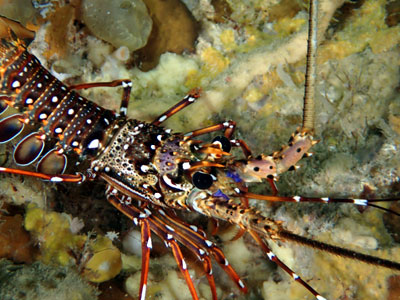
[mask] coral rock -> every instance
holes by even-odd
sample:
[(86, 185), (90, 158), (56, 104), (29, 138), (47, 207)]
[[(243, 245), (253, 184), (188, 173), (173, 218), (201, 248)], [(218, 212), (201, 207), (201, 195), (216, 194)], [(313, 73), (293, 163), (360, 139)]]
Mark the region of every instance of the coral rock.
[(84, 275), (89, 281), (94, 282), (103, 282), (109, 280), (117, 275), (120, 271), (122, 267), (121, 253), (117, 248), (113, 246), (111, 241), (107, 238), (101, 238), (97, 240), (90, 246), (94, 250), (94, 254), (85, 265)]
[(198, 25), (184, 4), (178, 0), (157, 1), (153, 0), (144, 0), (149, 9), (153, 22), (153, 29), (149, 38), (148, 44), (138, 52), (141, 63), (140, 67), (142, 71), (147, 71), (155, 67), (158, 63), (160, 55), (166, 52), (182, 53), (184, 51), (194, 51), (194, 43), (197, 38), (197, 29)]
[(97, 37), (106, 41), (117, 47), (126, 46), (132, 51), (142, 48), (146, 43), (152, 27), (152, 21), (147, 12), (147, 8), (141, 0), (117, 0), (113, 1), (93, 0), (87, 0), (82, 2), (82, 16), (84, 22), (92, 32)]
[(1, 216), (0, 222), (0, 258), (6, 258), (11, 259), (16, 262), (25, 262), (29, 263), (32, 262), (33, 257), (35, 250), (31, 241), (30, 243), (30, 237), (28, 233), (24, 230), (23, 225), (23, 219), (21, 215), (18, 214), (13, 216)]

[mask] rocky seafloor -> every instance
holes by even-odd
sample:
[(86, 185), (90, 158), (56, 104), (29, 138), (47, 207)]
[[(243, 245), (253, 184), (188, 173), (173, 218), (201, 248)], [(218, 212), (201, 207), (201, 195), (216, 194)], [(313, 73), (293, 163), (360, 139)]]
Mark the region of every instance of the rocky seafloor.
[[(307, 19), (306, 3), (302, 1), (258, 1), (206, 0), (177, 2), (171, 1), (145, 1), (149, 13), (134, 14), (143, 26), (136, 28), (130, 11), (137, 1), (111, 1), (98, 1), (0, 1), (0, 14), (19, 21), (37, 34), (30, 49), (54, 75), (70, 84), (130, 78), (133, 84), (128, 116), (150, 121), (178, 101), (192, 88), (202, 87), (202, 98), (166, 122), (166, 126), (177, 131), (189, 131), (229, 119), (237, 121), (236, 137), (246, 141), (254, 152), (268, 154), (279, 149), (301, 123), (306, 49)], [(400, 30), (397, 1), (369, 0), (345, 3), (338, 1), (320, 1), (320, 30), (323, 34), (319, 48), (316, 102), (316, 138), (321, 140), (313, 149), (314, 156), (301, 160), (300, 169), (282, 175), (277, 184), (280, 195), (291, 195), (369, 198), (400, 197), (400, 156), (397, 152), (400, 142), (399, 49)], [(75, 299), (133, 299), (137, 298), (140, 275), (140, 251), (122, 245), (127, 235), (134, 241), (140, 238), (138, 231), (129, 231), (133, 225), (106, 203), (102, 183), (66, 184), (57, 185), (17, 176), (1, 175), (0, 183), (3, 206), (0, 228), (1, 257), (9, 259), (0, 263), (0, 299), (46, 299), (72, 289), (76, 292)], [(295, 204), (270, 205), (254, 200), (253, 205), (275, 220), (282, 220), (286, 228), (300, 235), (399, 262), (400, 258), (398, 217), (370, 208), (361, 210), (353, 205)], [(399, 273), (286, 242), (273, 247), (274, 252), (291, 268), (327, 299), (397, 299), (399, 295)], [(243, 296), (218, 266), (214, 269), (219, 299), (313, 299), (312, 295), (290, 277), (271, 263), (248, 235), (234, 242), (228, 240), (235, 234), (235, 229), (226, 229), (213, 239), (222, 247), (228, 259), (249, 287), (249, 293)], [(155, 241), (150, 267), (148, 299), (192, 299), (170, 252)], [(108, 251), (106, 257), (98, 255), (100, 263), (122, 250), (122, 266), (115, 262), (109, 273), (122, 270), (117, 277), (101, 283), (87, 271), (89, 257), (100, 252)], [(89, 98), (110, 109), (118, 109), (122, 90), (97, 88), (82, 92)], [(206, 278), (194, 261), (188, 261), (200, 299), (211, 299)], [(12, 166), (12, 143), (0, 145), (0, 163), (4, 166)], [(268, 185), (254, 184), (252, 188), (255, 192), (270, 193)], [(208, 225), (206, 220), (185, 215), (184, 220)], [(115, 238), (112, 246), (104, 236)]]

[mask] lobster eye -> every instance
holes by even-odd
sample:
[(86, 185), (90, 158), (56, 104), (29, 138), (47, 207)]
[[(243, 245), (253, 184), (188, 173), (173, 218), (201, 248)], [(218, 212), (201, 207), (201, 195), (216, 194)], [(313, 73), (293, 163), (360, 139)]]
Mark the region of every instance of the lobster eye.
[(200, 189), (207, 189), (212, 186), (213, 180), (213, 179), (211, 175), (206, 173), (200, 172), (195, 172), (192, 177), (192, 181), (195, 186)]
[(222, 150), (229, 153), (231, 149), (231, 144), (229, 140), (229, 139), (224, 136), (217, 136), (213, 139), (212, 143), (220, 143), (221, 145)]

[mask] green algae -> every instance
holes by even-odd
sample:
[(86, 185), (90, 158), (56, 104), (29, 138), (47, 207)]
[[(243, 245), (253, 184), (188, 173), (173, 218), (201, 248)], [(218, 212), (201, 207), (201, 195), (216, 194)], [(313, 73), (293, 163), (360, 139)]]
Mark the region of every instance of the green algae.
[(4, 259), (0, 261), (0, 298), (4, 300), (33, 300), (37, 299), (48, 300), (54, 299), (63, 300), (92, 300), (97, 299), (98, 291), (83, 280), (79, 274), (73, 269), (61, 267), (46, 265), (40, 262), (36, 262), (31, 265), (15, 265), (11, 262)]

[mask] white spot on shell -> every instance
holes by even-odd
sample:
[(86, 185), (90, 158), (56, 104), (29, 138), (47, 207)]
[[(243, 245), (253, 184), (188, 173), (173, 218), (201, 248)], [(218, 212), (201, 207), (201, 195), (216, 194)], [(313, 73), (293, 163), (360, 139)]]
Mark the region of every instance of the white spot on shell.
[(186, 263), (184, 259), (183, 258), (181, 262), (182, 264), (182, 269), (185, 270), (187, 269), (187, 267)]
[(238, 286), (239, 284), (240, 288), (243, 288), (241, 289), (245, 288), (245, 286), (243, 282), (241, 282), (243, 281), (239, 279), (238, 282)]
[(100, 144), (100, 143), (99, 139), (95, 139), (91, 141), (88, 146), (89, 149), (95, 149), (99, 148)]
[(167, 118), (167, 117), (168, 116), (164, 115), (160, 117), (158, 121), (161, 122), (165, 121)]
[(58, 177), (51, 177), (50, 181), (53, 182), (61, 182), (64, 180), (62, 178)]
[(212, 247), (213, 245), (213, 243), (211, 241), (207, 240), (205, 240), (205, 242), (208, 247)]
[(20, 87), (20, 82), (18, 81), (14, 81), (11, 86), (13, 87), (11, 88), (16, 88)]
[(147, 248), (152, 249), (152, 241), (150, 236), (147, 243)]
[(170, 231), (174, 232), (175, 231), (171, 226), (167, 225), (164, 226)]
[(140, 167), (141, 171), (145, 173), (149, 171), (149, 166), (145, 165), (143, 165)]

